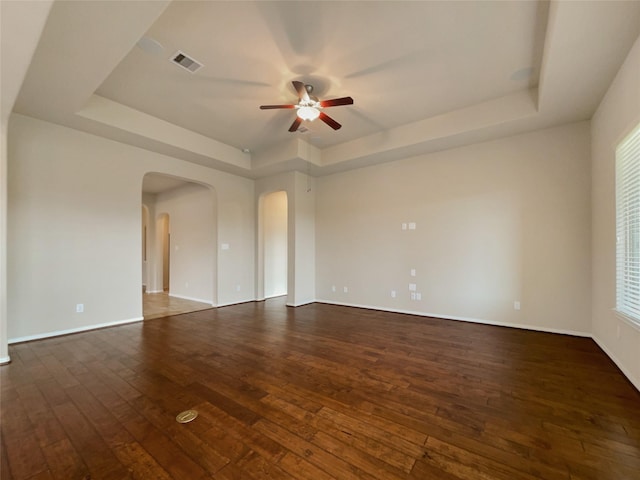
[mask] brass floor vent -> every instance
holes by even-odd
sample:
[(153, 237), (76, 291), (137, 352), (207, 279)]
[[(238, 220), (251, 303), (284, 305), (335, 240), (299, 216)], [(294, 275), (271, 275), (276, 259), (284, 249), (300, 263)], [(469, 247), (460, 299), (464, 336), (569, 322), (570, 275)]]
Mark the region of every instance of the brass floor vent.
[(198, 415), (197, 411), (193, 410), (187, 410), (180, 413), (176, 416), (176, 421), (179, 423), (188, 423), (194, 420)]

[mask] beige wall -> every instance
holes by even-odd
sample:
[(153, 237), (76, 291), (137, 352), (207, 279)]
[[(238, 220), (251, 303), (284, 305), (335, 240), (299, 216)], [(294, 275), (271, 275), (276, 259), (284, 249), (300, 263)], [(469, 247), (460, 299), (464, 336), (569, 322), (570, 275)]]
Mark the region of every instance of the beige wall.
[[(590, 221), (589, 124), (584, 122), (446, 151), (320, 178), (317, 182), (317, 298), (322, 301), (540, 329), (590, 335)], [(410, 283), (414, 284), (422, 300), (411, 300)], [(520, 302), (521, 310), (514, 310), (514, 301)]]
[(43, 0), (36, 2), (0, 2), (0, 43), (2, 47), (2, 63), (12, 67), (0, 69), (0, 229), (0, 365), (9, 362), (8, 343), (7, 252), (7, 244), (8, 154), (7, 148), (8, 140), (8, 127), (12, 110), (50, 10), (54, 0)]
[[(218, 253), (218, 303), (234, 303), (254, 299), (254, 185), (253, 181), (20, 115), (12, 115), (9, 132), (8, 245), (8, 336), (11, 341), (140, 319), (142, 315), (140, 225), (141, 188), (143, 176), (149, 172), (164, 173), (211, 186), (218, 195), (218, 245), (225, 242), (230, 248)], [(84, 303), (84, 313), (75, 313), (75, 306)]]
[(8, 304), (7, 291), (7, 211), (8, 185), (7, 176), (8, 154), (7, 150), (8, 136), (8, 118), (0, 117), (0, 365), (7, 364), (10, 360), (8, 349), (8, 313), (7, 308)]
[(592, 164), (593, 180), (592, 189), (593, 255), (592, 306), (593, 324), (592, 329), (594, 338), (636, 386), (640, 390), (640, 328), (617, 317), (613, 310), (616, 304), (615, 257), (615, 147), (636, 125), (640, 124), (640, 39), (638, 39), (620, 70), (592, 120)]

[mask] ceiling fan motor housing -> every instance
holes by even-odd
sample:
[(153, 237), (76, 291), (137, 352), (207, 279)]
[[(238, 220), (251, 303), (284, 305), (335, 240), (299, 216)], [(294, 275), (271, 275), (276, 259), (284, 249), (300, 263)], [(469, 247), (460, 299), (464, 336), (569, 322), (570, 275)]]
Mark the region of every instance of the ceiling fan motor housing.
[(354, 104), (352, 97), (344, 97), (321, 102), (317, 97), (310, 95), (313, 91), (313, 86), (297, 81), (293, 81), (292, 83), (298, 95), (299, 100), (297, 105), (262, 105), (259, 109), (296, 109), (297, 117), (289, 129), (290, 132), (295, 132), (299, 127), (303, 120), (312, 121), (318, 118), (335, 130), (342, 128), (340, 124), (320, 110), (326, 107)]

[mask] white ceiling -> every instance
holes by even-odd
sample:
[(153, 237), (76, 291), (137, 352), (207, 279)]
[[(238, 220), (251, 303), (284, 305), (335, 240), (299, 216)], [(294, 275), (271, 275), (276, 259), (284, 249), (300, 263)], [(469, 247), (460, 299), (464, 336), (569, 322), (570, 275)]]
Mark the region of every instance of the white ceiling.
[[(466, 3), (414, 2), (324, 2), (320, 3), (294, 2), (175, 2), (169, 6), (146, 34), (164, 47), (154, 54), (135, 47), (113, 71), (96, 92), (102, 96), (236, 147), (257, 151), (293, 136), (287, 130), (296, 115), (291, 111), (264, 112), (258, 109), (259, 104), (292, 103), (298, 100), (290, 81), (301, 80), (314, 85), (314, 94), (320, 98), (351, 96), (356, 100), (353, 107), (334, 108), (327, 112), (345, 125), (336, 133), (320, 122), (307, 124), (311, 131), (305, 138), (313, 145), (322, 148), (528, 88), (528, 79), (517, 81), (509, 79), (513, 72), (530, 67), (539, 70), (546, 18), (538, 19), (539, 4), (532, 2)], [(179, 49), (206, 65), (198, 73), (192, 74), (172, 64), (167, 59)]]
[[(258, 177), (294, 168), (319, 175), (591, 117), (640, 31), (640, 1), (589, 1), (554, 2), (526, 1), (227, 2), (213, 1), (68, 1), (56, 0), (16, 103), (15, 111), (248, 177)], [(315, 85), (314, 94), (322, 99), (351, 96), (355, 105), (330, 108), (325, 111), (344, 126), (336, 132), (320, 121), (306, 122), (307, 133), (288, 133), (294, 114), (293, 110), (259, 110), (259, 104), (296, 103), (292, 79)], [(179, 49), (206, 66), (193, 75), (168, 60)], [(155, 49), (136, 46), (142, 37), (160, 43)]]

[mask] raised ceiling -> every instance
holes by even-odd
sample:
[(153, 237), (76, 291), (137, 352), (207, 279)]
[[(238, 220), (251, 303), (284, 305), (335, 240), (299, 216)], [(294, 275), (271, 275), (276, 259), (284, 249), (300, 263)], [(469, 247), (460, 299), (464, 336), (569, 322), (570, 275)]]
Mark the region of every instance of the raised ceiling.
[[(345, 126), (336, 133), (320, 122), (310, 122), (304, 139), (316, 147), (324, 148), (528, 88), (530, 83), (536, 87), (546, 24), (546, 11), (534, 2), (465, 3), (453, 2), (323, 2), (319, 3), (295, 2), (173, 2), (145, 34), (163, 47), (151, 52), (135, 47), (112, 72), (96, 92), (102, 96), (241, 149), (256, 151), (291, 138), (287, 130), (295, 115), (289, 111), (265, 112), (257, 109), (263, 103), (291, 103), (298, 99), (290, 81), (300, 80), (314, 85), (314, 94), (320, 98), (355, 97), (355, 106), (326, 110)], [(194, 75), (167, 60), (179, 49), (205, 65)], [(511, 79), (513, 73), (531, 67), (536, 73), (533, 78)]]
[[(593, 1), (553, 2), (528, 1), (438, 2), (340, 2), (96, 1), (88, 2), (56, 0), (14, 110), (19, 112), (251, 178), (296, 169), (319, 175), (591, 117), (640, 30), (640, 2)], [(322, 122), (304, 123), (308, 132), (288, 133), (295, 112), (288, 110), (258, 110), (260, 104), (295, 103), (292, 79), (315, 85), (314, 94), (323, 99), (352, 96), (356, 104), (326, 110), (344, 127), (335, 132)], [(205, 65), (194, 74), (168, 61), (179, 50)]]

